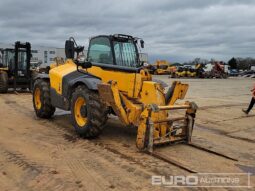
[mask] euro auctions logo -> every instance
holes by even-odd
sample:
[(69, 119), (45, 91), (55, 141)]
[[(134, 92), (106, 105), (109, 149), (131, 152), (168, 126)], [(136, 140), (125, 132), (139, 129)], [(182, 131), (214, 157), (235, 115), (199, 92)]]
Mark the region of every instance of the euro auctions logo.
[(198, 185), (199, 181), (199, 180), (198, 176), (167, 176), (169, 177), (163, 176), (152, 176), (152, 185), (169, 186), (173, 187), (176, 186), (185, 186), (189, 185), (190, 186), (194, 186)]
[(189, 175), (185, 176), (183, 175), (173, 176), (152, 176), (151, 182), (153, 186), (174, 187), (225, 187), (234, 188), (232, 187), (241, 188), (251, 188), (250, 179), (250, 173), (198, 173)]

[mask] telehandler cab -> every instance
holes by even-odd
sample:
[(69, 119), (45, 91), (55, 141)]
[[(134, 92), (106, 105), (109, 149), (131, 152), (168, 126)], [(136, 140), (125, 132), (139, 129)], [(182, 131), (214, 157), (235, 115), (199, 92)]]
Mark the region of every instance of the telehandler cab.
[[(65, 48), (67, 58), (64, 64), (51, 68), (48, 75), (38, 75), (33, 87), (33, 104), (36, 115), (41, 118), (49, 118), (55, 113), (55, 108), (59, 108), (65, 110), (71, 110), (71, 115), (74, 128), (78, 134), (84, 137), (94, 137), (99, 135), (102, 131), (107, 120), (108, 114), (114, 114), (127, 126), (133, 126), (137, 127), (137, 133), (136, 144), (139, 149), (152, 151), (154, 145), (178, 142), (190, 142), (194, 123), (195, 115), (197, 107), (195, 103), (185, 102), (184, 104), (174, 105), (177, 99), (184, 99), (186, 93), (189, 85), (178, 82), (174, 82), (171, 88), (164, 94), (164, 88), (161, 82), (154, 81), (148, 71), (141, 66), (139, 59), (138, 45), (144, 46), (143, 40), (127, 35), (118, 34), (116, 35), (102, 35), (91, 38), (89, 44), (86, 60), (82, 59), (82, 55), (84, 47), (78, 46), (73, 38), (66, 41)], [(184, 116), (178, 117), (174, 117), (168, 112), (171, 110), (184, 110)]]

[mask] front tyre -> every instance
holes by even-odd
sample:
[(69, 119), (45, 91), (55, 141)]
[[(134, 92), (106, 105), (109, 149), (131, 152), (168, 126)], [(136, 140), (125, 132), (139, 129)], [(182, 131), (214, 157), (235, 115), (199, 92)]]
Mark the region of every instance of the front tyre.
[(71, 104), (72, 121), (74, 128), (78, 134), (84, 137), (88, 138), (92, 138), (98, 136), (102, 131), (107, 120), (108, 109), (106, 105), (101, 102), (98, 93), (95, 92), (87, 89), (86, 86), (80, 85), (74, 91), (72, 95)]
[(51, 104), (50, 91), (50, 84), (49, 82), (45, 80), (40, 79), (35, 81), (33, 89), (33, 104), (36, 115), (40, 118), (44, 118), (48, 119), (49, 118), (53, 115), (55, 111), (55, 106), (54, 108)]
[(0, 71), (0, 93), (7, 93), (8, 89), (8, 74), (4, 71)]

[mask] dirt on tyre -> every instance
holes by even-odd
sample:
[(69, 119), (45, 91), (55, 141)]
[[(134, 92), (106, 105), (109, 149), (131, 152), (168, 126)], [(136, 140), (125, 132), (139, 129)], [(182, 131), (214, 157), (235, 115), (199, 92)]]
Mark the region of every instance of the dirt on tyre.
[(8, 74), (4, 71), (0, 71), (0, 93), (7, 93), (8, 89)]
[(101, 134), (105, 124), (107, 120), (108, 111), (108, 107), (103, 103), (101, 101), (97, 92), (90, 90), (88, 90), (86, 86), (80, 85), (74, 91), (72, 95), (71, 102), (71, 111), (72, 121), (75, 131), (81, 136), (87, 138), (92, 138), (96, 137), (100, 134)]
[(40, 79), (35, 81), (33, 89), (33, 104), (36, 115), (40, 118), (44, 118), (46, 119), (51, 118), (55, 111), (55, 107), (53, 107), (51, 103), (50, 92), (50, 85), (49, 81), (43, 80), (44, 79)]

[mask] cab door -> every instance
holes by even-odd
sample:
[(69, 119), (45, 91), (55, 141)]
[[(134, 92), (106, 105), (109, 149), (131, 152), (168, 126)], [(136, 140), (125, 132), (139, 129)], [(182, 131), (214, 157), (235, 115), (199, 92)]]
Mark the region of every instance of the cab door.
[[(135, 82), (139, 81), (136, 76), (139, 75), (137, 68), (133, 64), (134, 60), (133, 56), (131, 52), (131, 47), (123, 42), (116, 42), (112, 40), (109, 36), (99, 36), (91, 39), (89, 47), (88, 52), (87, 60), (91, 62), (93, 66), (87, 70), (94, 75), (100, 78), (104, 82), (106, 83), (110, 81), (116, 81), (118, 85), (118, 89), (123, 92), (125, 92), (128, 96), (133, 97), (137, 97), (135, 89), (137, 84)], [(124, 54), (124, 50), (129, 51)]]

